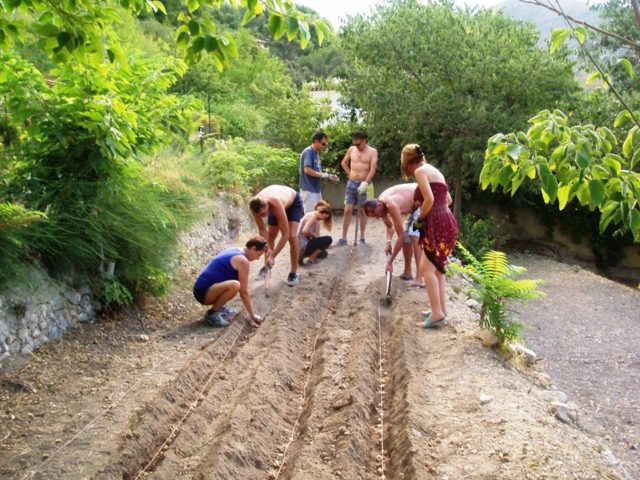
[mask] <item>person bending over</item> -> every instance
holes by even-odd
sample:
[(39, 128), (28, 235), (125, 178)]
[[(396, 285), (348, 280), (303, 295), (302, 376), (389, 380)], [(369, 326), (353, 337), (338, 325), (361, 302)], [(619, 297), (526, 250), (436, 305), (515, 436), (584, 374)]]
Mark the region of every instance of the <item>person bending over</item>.
[[(416, 267), (416, 276), (413, 286), (423, 286), (422, 281), (418, 272), (421, 252), (418, 244), (419, 234), (412, 227), (413, 220), (412, 213), (419, 210), (420, 205), (415, 206), (414, 195), (417, 185), (416, 183), (394, 185), (382, 192), (378, 198), (369, 200), (364, 205), (364, 211), (367, 217), (381, 218), (386, 227), (386, 236), (385, 253), (391, 255), (386, 265), (386, 271), (393, 271), (393, 262), (402, 248), (404, 259), (404, 271), (400, 278), (401, 280), (413, 280), (411, 265), (412, 255), (415, 259)], [(403, 223), (402, 214), (410, 214), (407, 228)], [(394, 230), (397, 236), (396, 243), (392, 245)]]
[[(249, 203), (252, 214), (260, 235), (268, 239), (269, 250), (265, 257), (265, 268), (270, 268), (274, 265), (277, 256), (288, 241), (290, 248), (291, 269), (287, 279), (287, 284), (292, 287), (298, 284), (297, 268), (299, 252), (297, 236), (298, 225), (304, 214), (303, 202), (299, 194), (292, 188), (280, 185), (271, 185), (258, 192)], [(267, 217), (268, 231), (264, 221), (263, 217)], [(281, 236), (276, 244), (275, 242), (279, 232)]]
[(304, 264), (304, 258), (308, 258), (306, 265), (311, 265), (315, 263), (320, 259), (328, 257), (327, 249), (332, 244), (332, 237), (328, 235), (320, 236), (320, 222), (322, 222), (326, 230), (330, 231), (332, 227), (332, 212), (330, 204), (321, 200), (316, 203), (314, 210), (306, 214), (301, 221), (297, 232), (300, 251), (299, 261), (300, 265)]
[(250, 325), (257, 327), (261, 322), (261, 317), (254, 312), (248, 288), (249, 279), (250, 262), (259, 259), (267, 249), (267, 242), (262, 236), (256, 236), (247, 241), (244, 248), (236, 247), (229, 248), (216, 255), (199, 275), (193, 287), (193, 294), (197, 301), (204, 305), (211, 305), (205, 316), (205, 322), (215, 327), (226, 327), (229, 322), (223, 317), (234, 316), (238, 312), (226, 304), (239, 293), (249, 317)]

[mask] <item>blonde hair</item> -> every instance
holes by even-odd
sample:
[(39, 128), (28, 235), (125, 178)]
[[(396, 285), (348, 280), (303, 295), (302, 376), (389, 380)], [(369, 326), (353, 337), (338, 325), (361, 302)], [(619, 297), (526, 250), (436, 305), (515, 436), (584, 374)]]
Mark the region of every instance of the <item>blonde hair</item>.
[(408, 144), (403, 147), (401, 154), (401, 172), (403, 179), (407, 180), (411, 176), (407, 171), (407, 167), (410, 165), (422, 162), (426, 159), (423, 151), (419, 144)]
[(323, 214), (327, 215), (327, 218), (323, 220), (323, 224), (326, 230), (330, 231), (332, 228), (332, 210), (330, 204), (324, 200), (320, 200), (315, 204), (314, 211)]

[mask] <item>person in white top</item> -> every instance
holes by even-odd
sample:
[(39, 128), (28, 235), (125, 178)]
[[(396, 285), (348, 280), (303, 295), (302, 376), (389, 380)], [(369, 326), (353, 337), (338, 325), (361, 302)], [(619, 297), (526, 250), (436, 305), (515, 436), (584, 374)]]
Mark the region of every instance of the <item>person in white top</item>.
[[(321, 200), (316, 203), (314, 210), (306, 214), (302, 219), (299, 225), (297, 234), (300, 251), (299, 262), (300, 265), (314, 265), (319, 259), (326, 258), (328, 254), (327, 250), (331, 244), (333, 239), (328, 235), (320, 236), (320, 222), (322, 222), (326, 230), (330, 231), (332, 227), (332, 211), (329, 203)], [(308, 258), (306, 264), (304, 262), (304, 258)]]

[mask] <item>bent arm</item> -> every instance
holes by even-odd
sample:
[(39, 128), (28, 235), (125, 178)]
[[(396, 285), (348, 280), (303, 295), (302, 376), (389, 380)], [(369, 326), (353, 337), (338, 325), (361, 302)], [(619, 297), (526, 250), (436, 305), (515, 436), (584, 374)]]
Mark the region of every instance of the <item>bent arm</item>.
[(377, 167), (378, 158), (378, 154), (376, 149), (373, 149), (372, 156), (370, 164), (369, 171), (365, 180), (366, 182), (370, 184), (372, 180), (376, 173)]
[(314, 231), (314, 227), (317, 222), (317, 219), (314, 214), (313, 216), (308, 219), (305, 223), (305, 225), (302, 231), (302, 234), (306, 237), (310, 239), (315, 237)]
[(427, 172), (418, 170), (416, 173), (416, 179), (424, 200), (422, 204), (419, 216), (420, 219), (425, 219), (432, 207), (434, 202), (434, 198), (433, 193), (429, 184), (429, 180)]
[(309, 166), (305, 166), (303, 171), (307, 176), (319, 178), (323, 178), (323, 176), (321, 173), (314, 170), (310, 167)]
[(350, 175), (350, 157), (351, 151), (353, 147), (351, 147), (350, 146), (341, 162), (341, 166), (345, 172), (348, 178)]

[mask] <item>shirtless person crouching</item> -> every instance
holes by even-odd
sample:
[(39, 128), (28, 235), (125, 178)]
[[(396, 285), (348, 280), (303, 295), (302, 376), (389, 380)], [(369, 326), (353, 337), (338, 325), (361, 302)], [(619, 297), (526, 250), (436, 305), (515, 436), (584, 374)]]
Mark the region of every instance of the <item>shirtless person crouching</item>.
[[(387, 227), (386, 232), (387, 241), (385, 247), (385, 253), (392, 253), (386, 265), (386, 271), (392, 271), (392, 264), (401, 249), (403, 250), (404, 262), (404, 271), (400, 278), (406, 280), (412, 280), (411, 267), (412, 251), (416, 265), (416, 276), (412, 286), (417, 287), (424, 286), (419, 273), (419, 267), (421, 250), (418, 244), (419, 232), (413, 230), (413, 214), (420, 209), (420, 204), (415, 205), (414, 194), (417, 186), (416, 182), (392, 186), (381, 193), (378, 199), (373, 199), (366, 202), (363, 209), (367, 217), (381, 218)], [(403, 224), (402, 214), (409, 214), (406, 228)], [(392, 249), (392, 242), (394, 231), (398, 236)]]
[[(342, 246), (347, 244), (347, 236), (353, 212), (353, 208), (356, 203), (360, 206), (367, 200), (367, 189), (373, 178), (376, 172), (378, 155), (377, 150), (367, 145), (367, 134), (361, 131), (357, 131), (352, 134), (352, 140), (353, 146), (349, 148), (342, 161), (341, 166), (349, 178), (346, 189), (344, 215), (343, 221), (342, 238), (337, 242), (337, 246)], [(359, 209), (360, 223), (360, 244), (365, 244), (365, 236), (366, 218), (362, 209)]]
[[(291, 269), (287, 279), (287, 285), (296, 286), (298, 282), (297, 270), (298, 262), (298, 248), (297, 231), (299, 222), (304, 214), (303, 202), (299, 194), (292, 188), (280, 185), (271, 185), (258, 192), (249, 203), (250, 208), (261, 236), (267, 238), (269, 249), (265, 257), (265, 265), (268, 269), (275, 264), (275, 258), (289, 241), (290, 251)], [(268, 234), (263, 218), (267, 216)], [(275, 242), (279, 231), (281, 235), (276, 245)]]

